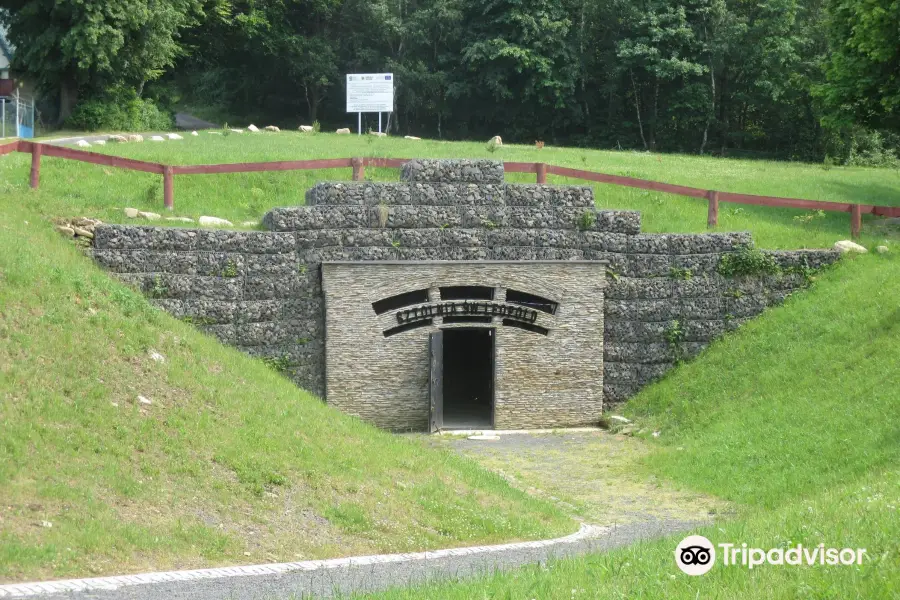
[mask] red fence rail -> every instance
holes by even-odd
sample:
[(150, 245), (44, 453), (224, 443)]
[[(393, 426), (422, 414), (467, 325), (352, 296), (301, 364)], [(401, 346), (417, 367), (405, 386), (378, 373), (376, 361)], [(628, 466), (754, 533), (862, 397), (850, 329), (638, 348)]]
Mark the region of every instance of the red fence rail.
[[(170, 211), (174, 206), (174, 176), (228, 173), (263, 172), (341, 168), (351, 168), (353, 181), (364, 180), (366, 166), (382, 168), (399, 168), (411, 159), (385, 158), (350, 158), (179, 166), (149, 162), (46, 144), (20, 140), (0, 145), (0, 156), (15, 151), (32, 154), (30, 182), (32, 188), (39, 187), (42, 155), (118, 168), (163, 175), (164, 205)], [(855, 238), (860, 234), (862, 213), (891, 217), (900, 217), (900, 207), (832, 202), (735, 193), (695, 188), (660, 182), (556, 166), (543, 163), (519, 162), (504, 162), (504, 171), (514, 173), (535, 173), (537, 183), (546, 183), (548, 174), (606, 184), (616, 185), (705, 199), (708, 203), (708, 227), (717, 227), (720, 202), (850, 213), (851, 236)]]

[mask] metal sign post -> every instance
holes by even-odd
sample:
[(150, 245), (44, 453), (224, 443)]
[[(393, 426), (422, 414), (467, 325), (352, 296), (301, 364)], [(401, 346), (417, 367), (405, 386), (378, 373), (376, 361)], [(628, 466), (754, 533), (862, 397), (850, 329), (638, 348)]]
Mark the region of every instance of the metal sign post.
[(379, 116), (378, 125), (378, 132), (382, 133), (382, 112), (392, 112), (394, 99), (393, 73), (382, 73), (378, 74), (347, 74), (347, 97), (346, 112), (351, 113), (356, 112), (358, 116), (358, 134), (362, 134), (361, 114), (365, 112), (378, 112)]

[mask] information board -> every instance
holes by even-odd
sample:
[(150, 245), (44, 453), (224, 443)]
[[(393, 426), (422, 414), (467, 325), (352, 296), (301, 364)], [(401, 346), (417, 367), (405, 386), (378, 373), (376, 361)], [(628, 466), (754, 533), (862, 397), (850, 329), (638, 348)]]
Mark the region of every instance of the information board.
[(346, 112), (368, 113), (375, 112), (393, 112), (393, 73), (381, 73), (379, 74), (347, 74), (347, 105)]

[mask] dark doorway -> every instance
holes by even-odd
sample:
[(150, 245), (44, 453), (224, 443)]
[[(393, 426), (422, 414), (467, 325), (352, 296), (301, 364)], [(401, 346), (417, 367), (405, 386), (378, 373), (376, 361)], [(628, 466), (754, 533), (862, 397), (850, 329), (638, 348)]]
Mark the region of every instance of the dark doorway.
[(488, 428), (493, 427), (494, 330), (490, 328), (449, 328), (443, 330), (443, 427), (447, 429), (469, 429)]

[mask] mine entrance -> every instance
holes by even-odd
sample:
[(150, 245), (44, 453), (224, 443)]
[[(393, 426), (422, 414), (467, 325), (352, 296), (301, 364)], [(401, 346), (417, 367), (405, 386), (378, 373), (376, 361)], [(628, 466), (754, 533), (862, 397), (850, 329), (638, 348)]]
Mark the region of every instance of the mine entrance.
[(493, 427), (494, 397), (494, 352), (495, 330), (491, 328), (450, 328), (431, 334), (431, 429), (483, 429)]

